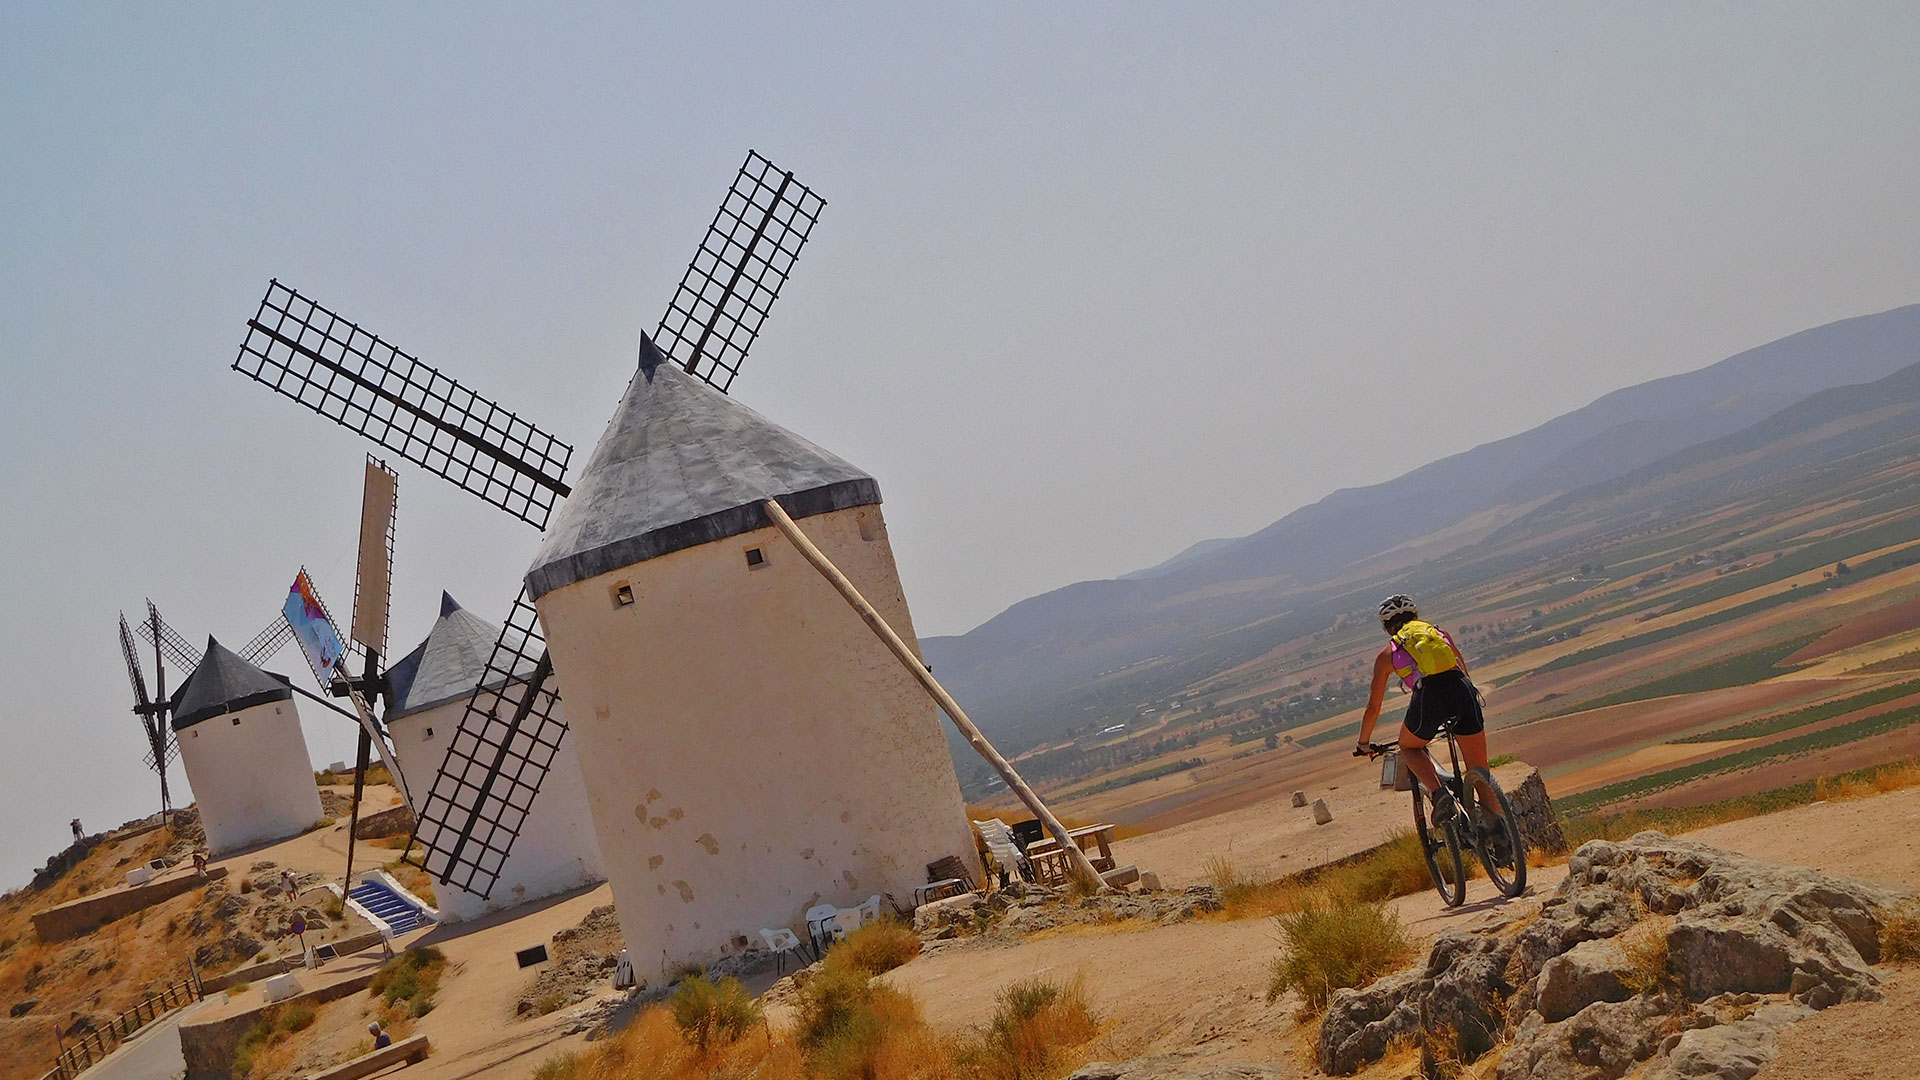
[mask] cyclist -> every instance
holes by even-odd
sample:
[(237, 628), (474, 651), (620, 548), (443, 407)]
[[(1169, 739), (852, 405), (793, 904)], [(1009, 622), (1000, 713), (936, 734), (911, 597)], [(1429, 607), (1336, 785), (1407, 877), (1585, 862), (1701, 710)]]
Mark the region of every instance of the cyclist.
[(1369, 699), (1363, 717), (1355, 756), (1365, 756), (1383, 704), (1389, 676), (1397, 676), (1412, 693), (1399, 736), (1400, 757), (1432, 796), (1432, 819), (1436, 825), (1455, 814), (1453, 796), (1441, 785), (1436, 767), (1426, 748), (1448, 720), (1468, 768), (1486, 768), (1488, 756), (1481, 699), (1468, 676), (1467, 664), (1451, 637), (1434, 625), (1421, 621), (1414, 601), (1403, 593), (1383, 600), (1378, 609), (1379, 620), (1390, 639), (1375, 658)]

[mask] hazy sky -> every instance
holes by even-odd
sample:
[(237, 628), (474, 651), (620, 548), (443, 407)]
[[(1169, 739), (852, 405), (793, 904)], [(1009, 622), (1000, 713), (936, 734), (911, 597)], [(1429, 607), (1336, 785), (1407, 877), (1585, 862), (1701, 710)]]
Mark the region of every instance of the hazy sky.
[[(1437, 456), (1524, 429), (1620, 386), (1699, 366), (1797, 329), (1920, 300), (1920, 9), (1913, 5), (1527, 5), (1042, 5), (843, 8), (698, 4), (641, 14), (631, 5), (6, 5), (0, 13), (0, 667), (5, 686), (0, 888), (64, 844), (68, 817), (101, 828), (155, 808), (112, 623), (151, 595), (181, 631), (240, 643), (268, 621), (303, 562), (337, 610), (350, 604), (363, 443), (227, 369), (268, 278), (279, 277), (575, 443), (583, 462), (746, 147), (759, 149), (821, 192), (829, 207), (734, 391), (740, 399), (876, 474), (920, 631), (960, 633), (1026, 595), (1151, 564), (1202, 538), (1246, 533), (1337, 487), (1383, 480)], [(442, 588), (498, 620), (536, 544), (530, 529), (403, 464), (394, 615), (396, 652), (425, 634)], [(305, 709), (315, 763), (350, 755), (350, 729)]]

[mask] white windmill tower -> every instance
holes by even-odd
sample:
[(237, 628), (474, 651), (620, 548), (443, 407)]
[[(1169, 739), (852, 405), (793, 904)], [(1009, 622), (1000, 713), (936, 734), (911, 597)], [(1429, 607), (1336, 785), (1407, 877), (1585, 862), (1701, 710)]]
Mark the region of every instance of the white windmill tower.
[[(424, 641), (387, 670), (388, 706), (384, 720), (403, 770), (408, 770), (423, 790), (429, 785), (460, 725), (475, 687), (480, 684), (500, 628), (461, 607), (451, 596), (443, 593), (440, 614)], [(439, 910), (447, 921), (467, 919), (605, 880), (601, 856), (596, 840), (574, 740), (566, 740), (556, 752), (538, 801), (529, 813), (511, 857), (505, 861), (488, 897), (448, 884), (436, 893)], [(505, 681), (495, 678), (485, 689), (497, 696)], [(437, 827), (428, 826), (426, 843), (438, 841)]]
[[(439, 880), (486, 898), (495, 886), (570, 726), (559, 717), (559, 683), (566, 683), (595, 829), (630, 949), (669, 968), (744, 946), (758, 928), (795, 924), (813, 902), (910, 893), (933, 861), (974, 847), (932, 705), (911, 690), (919, 682), (1063, 844), (1076, 877), (1100, 884), (1078, 846), (937, 684), (893, 625), (912, 633), (870, 476), (724, 396), (825, 202), (763, 157), (750, 151), (652, 340), (642, 335), (639, 365), (581, 487), (527, 577), (427, 792), (415, 791), (425, 866)], [(573, 491), (562, 479), (573, 448), (277, 281), (270, 285), (232, 367), (539, 528)], [(791, 519), (813, 518), (825, 556)], [(803, 560), (828, 580), (801, 581)], [(833, 598), (835, 589), (861, 614), (856, 620)]]
[(314, 774), (290, 685), (285, 679), (271, 675), (209, 637), (204, 654), (171, 702), (173, 733), (212, 853), (219, 854), (289, 837), (308, 829), (323, 816)]

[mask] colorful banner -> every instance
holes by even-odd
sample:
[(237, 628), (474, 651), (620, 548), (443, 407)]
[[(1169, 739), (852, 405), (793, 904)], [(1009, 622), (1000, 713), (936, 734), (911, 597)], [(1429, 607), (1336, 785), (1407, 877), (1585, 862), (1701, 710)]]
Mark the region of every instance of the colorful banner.
[(285, 617), (301, 647), (318, 683), (323, 687), (329, 684), (345, 653), (345, 647), (304, 567), (294, 581), (283, 609)]

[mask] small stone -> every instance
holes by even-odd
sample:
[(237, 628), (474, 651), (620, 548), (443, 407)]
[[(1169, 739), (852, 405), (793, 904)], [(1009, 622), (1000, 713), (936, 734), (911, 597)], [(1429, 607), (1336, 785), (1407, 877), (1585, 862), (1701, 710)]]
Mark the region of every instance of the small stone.
[(1143, 872), (1139, 880), (1139, 887), (1146, 892), (1157, 892), (1161, 890), (1161, 883), (1157, 874), (1152, 872)]
[(1333, 820), (1333, 815), (1324, 799), (1315, 799), (1312, 805), (1313, 816), (1316, 824), (1323, 825), (1329, 823)]
[(1292, 806), (1298, 808), (1306, 807), (1308, 804), (1307, 796), (1303, 790), (1294, 790), (1291, 796)]

